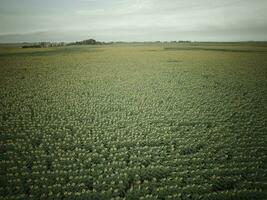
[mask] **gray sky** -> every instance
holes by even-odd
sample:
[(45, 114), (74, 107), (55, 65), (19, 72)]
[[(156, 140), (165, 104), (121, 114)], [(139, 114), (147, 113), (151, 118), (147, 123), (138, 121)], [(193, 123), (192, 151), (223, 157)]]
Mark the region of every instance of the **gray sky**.
[(267, 0), (44, 0), (0, 0), (0, 42), (45, 41), (73, 41), (91, 38), (103, 41), (135, 41), (176, 40), (220, 41), (266, 40), (267, 40)]

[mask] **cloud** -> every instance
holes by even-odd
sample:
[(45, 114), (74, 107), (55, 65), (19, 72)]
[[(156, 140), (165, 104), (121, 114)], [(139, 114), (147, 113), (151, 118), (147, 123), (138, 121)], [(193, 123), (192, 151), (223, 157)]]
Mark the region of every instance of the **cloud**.
[[(126, 40), (149, 40), (149, 36), (153, 38), (174, 40), (190, 36), (192, 40), (199, 40), (211, 38), (216, 38), (219, 40), (230, 40), (232, 35), (232, 39), (240, 38), (241, 39), (267, 39), (267, 30), (267, 23), (265, 19), (267, 18), (267, 1), (263, 0), (256, 0), (252, 1), (248, 0), (200, 0), (196, 1), (190, 0), (164, 0), (112, 0), (108, 1), (104, 0), (79, 0), (75, 1), (67, 0), (58, 0), (56, 3), (56, 10), (54, 1), (49, 0), (42, 4), (43, 8), (36, 14), (36, 3), (32, 2), (33, 5), (27, 5), (27, 14), (23, 15), (20, 9), (20, 14), (16, 16), (16, 9), (12, 10), (12, 5), (7, 5), (12, 11), (10, 16), (6, 11), (0, 19), (0, 23), (3, 27), (0, 33), (13, 33), (36, 32), (42, 31), (49, 32), (49, 30), (62, 31), (67, 31), (76, 35), (78, 40), (83, 35), (92, 35), (108, 40), (123, 38)], [(35, 8), (32, 12), (30, 8)], [(49, 13), (44, 11), (49, 9)]]

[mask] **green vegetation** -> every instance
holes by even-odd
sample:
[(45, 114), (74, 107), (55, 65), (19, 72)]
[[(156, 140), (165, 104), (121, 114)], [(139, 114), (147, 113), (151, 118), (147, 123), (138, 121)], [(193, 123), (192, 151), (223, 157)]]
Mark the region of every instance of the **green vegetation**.
[(267, 46), (247, 43), (226, 44), (214, 43), (153, 43), (144, 44), (124, 44), (56, 47), (35, 49), (9, 48), (0, 48), (0, 172), (0, 199), (130, 199), (173, 199), (177, 200), (202, 199), (218, 200), (216, 199), (267, 199), (267, 106)]

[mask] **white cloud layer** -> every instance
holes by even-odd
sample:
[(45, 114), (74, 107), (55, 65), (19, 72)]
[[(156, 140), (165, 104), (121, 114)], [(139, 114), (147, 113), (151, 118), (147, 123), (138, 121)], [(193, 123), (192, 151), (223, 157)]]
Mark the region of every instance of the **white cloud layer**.
[(16, 35), (16, 40), (30, 34), (36, 36), (32, 38), (47, 40), (59, 40), (64, 41), (84, 39), (90, 37), (105, 41), (116, 40), (134, 41), (165, 40), (215, 40), (222, 41), (245, 40), (267, 40), (267, 0), (261, 0), (168, 0), (61, 0), (54, 1), (50, 0), (44, 1), (38, 0), (0, 0), (0, 34), (5, 36), (0, 36), (0, 41), (11, 39), (11, 33)]

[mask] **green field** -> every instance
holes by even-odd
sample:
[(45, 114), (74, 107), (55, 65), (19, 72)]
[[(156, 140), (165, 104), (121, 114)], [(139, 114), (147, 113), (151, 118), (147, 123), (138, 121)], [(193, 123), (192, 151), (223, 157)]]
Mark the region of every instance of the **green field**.
[(24, 49), (16, 47), (0, 47), (0, 199), (80, 199), (144, 199), (173, 199), (177, 200), (208, 199), (212, 200), (229, 199), (267, 199), (267, 43), (194, 43), (190, 44), (148, 43), (146, 44), (119, 44), (96, 46), (75, 46), (35, 49)]

